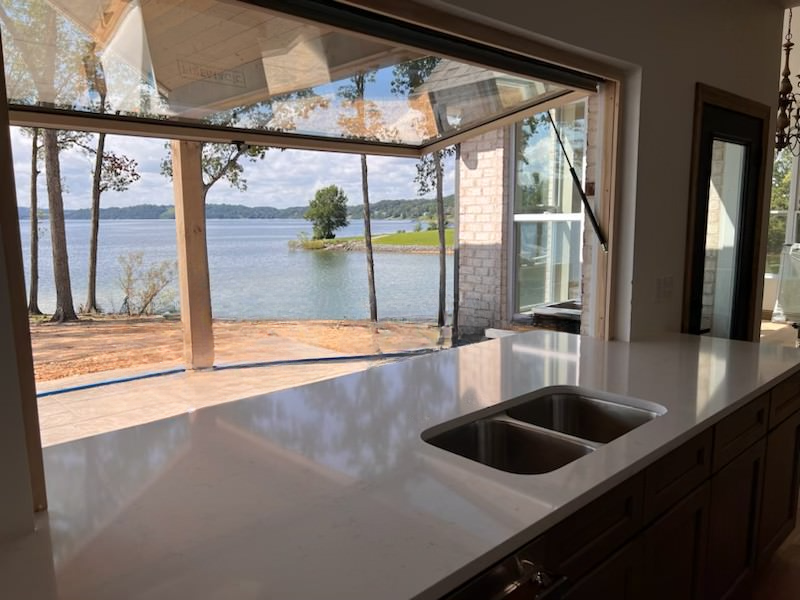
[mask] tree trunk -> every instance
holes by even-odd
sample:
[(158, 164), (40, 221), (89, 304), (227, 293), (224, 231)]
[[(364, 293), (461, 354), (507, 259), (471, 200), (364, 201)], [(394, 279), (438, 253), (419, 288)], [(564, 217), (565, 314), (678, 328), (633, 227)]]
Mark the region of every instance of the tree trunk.
[(32, 138), (30, 189), (30, 285), (28, 311), (30, 315), (41, 315), (42, 313), (38, 305), (38, 283), (39, 279), (38, 256), (38, 234), (38, 195), (37, 186), (39, 171), (38, 172), (39, 129), (34, 127)]
[(436, 185), (436, 195), (438, 226), (439, 252), (439, 293), (438, 316), (437, 322), (439, 327), (444, 327), (446, 316), (446, 246), (445, 229), (446, 223), (445, 216), (443, 192), (442, 154), (440, 151), (435, 153), (433, 158), (435, 167)]
[(373, 250), (372, 244), (369, 199), (368, 180), (367, 155), (361, 154), (362, 187), (365, 239), (369, 292), (370, 320), (374, 322), (378, 321), (374, 273)]
[(46, 173), (54, 275), (56, 294), (56, 308), (51, 320), (56, 322), (73, 321), (77, 319), (73, 304), (68, 258), (65, 228), (57, 131), (47, 129), (43, 130)]
[(92, 189), (91, 224), (88, 284), (87, 299), (83, 310), (87, 313), (96, 313), (101, 312), (97, 306), (96, 291), (97, 269), (98, 242), (100, 209), (100, 205), (102, 174), (104, 150), (106, 133), (99, 133), (96, 151)]

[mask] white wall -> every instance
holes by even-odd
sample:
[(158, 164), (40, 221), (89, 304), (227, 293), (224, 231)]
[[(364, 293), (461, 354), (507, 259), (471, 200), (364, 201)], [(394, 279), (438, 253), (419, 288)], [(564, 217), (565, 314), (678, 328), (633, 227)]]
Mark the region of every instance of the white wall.
[[(680, 331), (694, 92), (697, 81), (773, 106), (777, 93), (783, 9), (767, 0), (573, 0), (569, 2), (521, 2), (517, 0), (448, 0), (422, 2), (480, 21), (626, 69), (627, 75), (623, 97), (621, 193), (623, 205), (617, 243), (618, 274), (614, 335), (622, 339), (645, 337), (657, 331)], [(656, 298), (658, 279), (672, 279), (671, 296)]]

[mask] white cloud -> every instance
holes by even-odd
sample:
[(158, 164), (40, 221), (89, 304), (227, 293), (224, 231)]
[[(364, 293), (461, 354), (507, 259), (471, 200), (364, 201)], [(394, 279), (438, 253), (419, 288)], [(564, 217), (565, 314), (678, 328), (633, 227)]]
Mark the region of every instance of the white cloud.
[[(318, 188), (333, 184), (343, 187), (352, 205), (362, 203), (360, 155), (292, 150), (270, 150), (263, 161), (244, 162), (244, 176), (249, 184), (246, 192), (239, 192), (221, 181), (212, 188), (208, 197), (208, 202), (282, 207), (306, 205)], [(102, 199), (104, 206), (125, 206), (145, 203), (171, 204), (173, 200), (171, 182), (160, 174), (160, 163), (167, 153), (164, 140), (110, 135), (107, 139), (107, 149), (131, 157), (138, 162), (141, 179), (123, 193), (107, 192)], [(380, 156), (368, 156), (370, 198), (373, 203), (383, 199), (409, 199), (418, 197), (414, 180), (416, 173), (416, 159)], [(66, 208), (84, 208), (89, 206), (92, 160), (75, 149), (63, 152), (61, 160), (62, 178), (65, 185), (64, 203)], [(29, 206), (30, 139), (17, 128), (11, 128), (18, 202), (22, 206)], [(454, 185), (453, 162), (451, 158), (445, 172), (445, 194), (452, 193)], [(45, 177), (39, 177), (40, 204), (46, 204)]]

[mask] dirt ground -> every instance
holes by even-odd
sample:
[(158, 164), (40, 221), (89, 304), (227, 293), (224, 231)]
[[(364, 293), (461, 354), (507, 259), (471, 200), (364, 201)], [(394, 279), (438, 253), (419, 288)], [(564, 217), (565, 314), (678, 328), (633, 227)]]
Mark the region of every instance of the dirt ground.
[[(182, 365), (182, 330), (180, 321), (157, 318), (126, 318), (102, 316), (83, 318), (77, 323), (58, 324), (31, 321), (31, 330), (36, 380), (40, 382), (78, 375), (142, 366)], [(262, 344), (267, 339), (276, 337), (344, 354), (366, 354), (383, 353), (437, 346), (439, 331), (435, 324), (385, 321), (376, 325), (366, 321), (214, 321), (215, 352), (218, 363), (241, 360), (242, 348)], [(260, 360), (279, 360), (287, 356), (260, 356)]]

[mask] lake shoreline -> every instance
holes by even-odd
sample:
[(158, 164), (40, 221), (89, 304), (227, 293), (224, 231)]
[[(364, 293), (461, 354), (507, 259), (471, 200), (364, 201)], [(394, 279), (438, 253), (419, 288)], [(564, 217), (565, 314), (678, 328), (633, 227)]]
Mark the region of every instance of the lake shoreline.
[[(328, 240), (319, 240), (325, 243), (320, 247), (309, 247), (306, 242), (299, 240), (290, 240), (289, 245), (290, 249), (311, 251), (366, 252), (366, 247), (365, 242), (348, 240), (344, 241)], [(422, 245), (404, 245), (380, 244), (373, 241), (373, 252), (390, 253), (423, 254), (439, 254), (439, 248), (437, 247)], [(446, 248), (446, 254), (452, 255), (455, 250), (451, 247)]]
[[(182, 326), (179, 319), (155, 316), (134, 317), (107, 315), (82, 315), (79, 321), (60, 324), (47, 322), (44, 318), (32, 317), (30, 323), (36, 377), (37, 383), (120, 370), (145, 371), (183, 366), (183, 343)], [(296, 358), (312, 358), (320, 356), (377, 354), (440, 347), (440, 332), (434, 320), (381, 320), (376, 323), (357, 319), (318, 319), (300, 320), (278, 319), (215, 319), (213, 323), (217, 364), (237, 362), (280, 360), (290, 355)]]
[[(356, 319), (369, 317), (367, 273), (361, 252), (302, 252), (289, 249), (289, 240), (311, 239), (312, 225), (305, 220), (218, 220), (208, 222), (206, 233), (213, 314), (217, 317), (244, 319), (280, 318), (289, 319)], [(109, 312), (119, 311), (125, 294), (118, 283), (122, 272), (121, 259), (143, 252), (142, 272), (165, 261), (175, 262), (177, 255), (175, 222), (154, 220), (124, 221), (101, 222), (97, 271), (97, 299), (101, 308)], [(379, 315), (394, 318), (436, 315), (438, 302), (438, 256), (435, 252), (436, 244), (425, 242), (433, 250), (383, 252), (376, 248), (374, 256)], [(76, 308), (85, 300), (88, 276), (90, 221), (67, 221), (66, 226), (73, 300)], [(47, 313), (56, 307), (50, 235), (39, 236), (39, 307)], [(415, 223), (394, 221), (372, 221), (373, 239), (413, 228)], [(354, 222), (337, 232), (337, 241), (363, 241), (363, 222)], [(173, 310), (178, 306), (178, 283), (172, 282), (161, 300), (158, 312)], [(30, 233), (28, 223), (21, 223), (20, 232), (26, 276), (30, 273)], [(447, 256), (448, 272), (452, 268), (453, 256)], [(448, 290), (448, 305), (452, 304), (452, 285)], [(409, 239), (407, 245), (417, 245), (417, 240)]]

